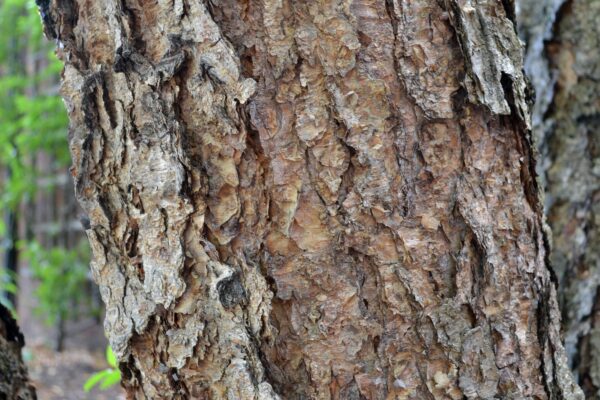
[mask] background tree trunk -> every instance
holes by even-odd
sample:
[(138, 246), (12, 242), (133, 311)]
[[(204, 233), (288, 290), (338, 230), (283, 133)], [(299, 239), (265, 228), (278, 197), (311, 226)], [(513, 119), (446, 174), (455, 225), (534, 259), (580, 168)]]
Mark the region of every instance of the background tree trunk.
[(48, 36), (58, 39), (59, 54), (65, 62), (62, 91), (71, 118), (70, 139), (77, 196), (90, 218), (88, 233), (94, 257), (91, 267), (107, 307), (105, 330), (118, 357), (129, 398), (208, 399), (426, 399), (499, 398), (582, 399), (581, 391), (572, 381), (561, 342), (555, 285), (546, 261), (547, 247), (529, 133), (529, 95), (522, 72), (521, 44), (516, 36), (511, 2), (463, 0), (315, 1), (112, 1), (38, 0)]
[(21, 357), (21, 350), (24, 345), (24, 339), (16, 322), (11, 315), (10, 311), (0, 304), (0, 398), (4, 400), (35, 400), (36, 396), (35, 391), (28, 378), (27, 370)]
[(560, 284), (559, 296), (566, 335), (566, 347), (572, 367), (588, 398), (600, 400), (600, 162), (600, 56), (597, 51), (600, 46), (600, 28), (598, 22), (600, 11), (600, 0), (520, 0), (520, 24), (522, 33), (528, 45), (526, 66), (539, 95), (534, 115), (534, 130), (538, 135), (542, 162), (540, 170), (546, 185), (546, 203), (548, 219), (553, 231), (554, 244), (551, 260)]

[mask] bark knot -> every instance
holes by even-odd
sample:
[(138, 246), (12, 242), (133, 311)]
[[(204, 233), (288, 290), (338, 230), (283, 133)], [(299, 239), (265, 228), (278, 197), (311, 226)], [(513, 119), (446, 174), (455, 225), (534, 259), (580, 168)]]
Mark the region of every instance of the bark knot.
[(231, 276), (224, 279), (218, 282), (217, 287), (220, 301), (225, 309), (230, 309), (236, 306), (236, 305), (245, 303), (247, 299), (246, 292), (240, 280), (239, 274), (236, 273)]

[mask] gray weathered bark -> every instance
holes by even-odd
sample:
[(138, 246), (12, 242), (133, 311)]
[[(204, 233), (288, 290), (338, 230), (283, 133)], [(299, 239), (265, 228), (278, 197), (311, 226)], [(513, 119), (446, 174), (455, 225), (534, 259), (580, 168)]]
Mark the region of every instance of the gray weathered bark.
[(529, 132), (529, 98), (510, 2), (462, 0), (316, 1), (263, 0), (55, 1), (40, 1), (47, 34), (59, 40), (59, 54), (65, 62), (62, 91), (71, 118), (70, 139), (77, 196), (90, 217), (89, 236), (94, 255), (92, 270), (107, 306), (106, 332), (120, 362), (129, 398), (206, 399), (428, 399), (496, 398), (582, 399), (581, 391), (572, 381), (561, 342), (555, 286), (546, 262), (547, 246)]
[(24, 345), (24, 340), (22, 335), (16, 322), (11, 315), (9, 310), (0, 304), (0, 399), (7, 400), (36, 400), (36, 395), (35, 390), (29, 381), (26, 367), (21, 357), (21, 350)]
[(588, 398), (600, 400), (600, 153), (600, 27), (598, 23), (600, 12), (600, 0), (519, 0), (519, 14), (521, 30), (528, 44), (527, 67), (540, 96), (534, 114), (534, 130), (537, 134), (542, 156), (541, 173), (546, 184), (546, 205), (549, 223), (552, 227), (554, 247), (551, 260), (558, 277), (560, 290), (559, 294), (566, 337), (566, 346), (572, 367)]

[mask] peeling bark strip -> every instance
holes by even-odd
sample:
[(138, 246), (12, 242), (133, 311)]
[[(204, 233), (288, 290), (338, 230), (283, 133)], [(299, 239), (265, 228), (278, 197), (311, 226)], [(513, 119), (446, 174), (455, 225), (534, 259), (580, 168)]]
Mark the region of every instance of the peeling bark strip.
[(34, 400), (37, 398), (34, 388), (29, 381), (26, 367), (21, 357), (21, 351), (24, 345), (24, 339), (14, 318), (11, 316), (10, 311), (0, 304), (0, 399), (7, 400)]
[(534, 128), (541, 146), (542, 172), (545, 179), (548, 220), (554, 232), (554, 248), (550, 257), (562, 289), (559, 294), (566, 336), (566, 347), (571, 364), (588, 399), (600, 399), (600, 177), (600, 56), (597, 51), (600, 46), (600, 27), (598, 23), (600, 12), (600, 0), (546, 1), (520, 0), (520, 15), (523, 37), (528, 41), (527, 66), (536, 86), (536, 91), (542, 94), (534, 113)]
[(503, 0), (501, 5), (498, 0), (445, 0), (462, 50), (464, 54), (467, 67), (465, 81), (465, 86), (469, 94), (469, 101), (487, 106), (493, 113), (501, 115), (511, 115), (520, 118), (527, 128), (531, 128), (530, 123), (531, 94), (527, 86), (523, 70), (522, 45), (517, 35), (514, 23), (514, 7), (511, 0)]
[(581, 393), (570, 377), (560, 339), (555, 289), (546, 264), (546, 248), (532, 153), (525, 126), (528, 120), (519, 46), (509, 13), (500, 2), (468, 3), (483, 20), (479, 24), (462, 13), (465, 7), (441, 7), (436, 0), (342, 1), (233, 0), (195, 1), (55, 1), (43, 5), (47, 34), (59, 39), (59, 54), (65, 62), (62, 90), (71, 118), (70, 139), (77, 196), (91, 218), (88, 232), (94, 256), (92, 270), (107, 306), (106, 332), (120, 360), (128, 397), (138, 399), (492, 399), (582, 399)]

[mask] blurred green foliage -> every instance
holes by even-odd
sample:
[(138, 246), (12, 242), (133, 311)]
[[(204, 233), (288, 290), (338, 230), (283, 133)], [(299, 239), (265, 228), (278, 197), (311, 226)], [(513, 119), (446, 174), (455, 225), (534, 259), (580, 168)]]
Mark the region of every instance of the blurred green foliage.
[[(15, 209), (26, 196), (32, 197), (36, 190), (36, 178), (51, 171), (37, 171), (28, 161), (29, 156), (41, 151), (45, 151), (52, 155), (57, 167), (69, 164), (69, 158), (66, 129), (68, 122), (67, 116), (57, 89), (57, 78), (63, 67), (52, 51), (53, 45), (44, 40), (36, 6), (34, 0), (3, 0), (0, 4), (0, 166), (11, 169), (10, 176), (3, 177), (0, 205), (1, 209)], [(33, 58), (31, 65), (36, 66), (36, 71), (27, 71), (24, 58), (26, 54)], [(5, 232), (4, 222), (0, 222), (0, 236)]]
[(21, 243), (22, 253), (29, 264), (35, 278), (39, 280), (35, 293), (39, 301), (35, 310), (45, 321), (50, 326), (55, 325), (60, 319), (64, 320), (77, 317), (82, 311), (89, 312), (92, 308), (91, 299), (85, 289), (88, 282), (87, 274), (88, 270), (89, 247), (86, 241), (82, 240), (79, 246), (73, 249), (68, 249), (57, 247), (46, 249), (35, 241)]
[[(43, 37), (39, 14), (34, 0), (0, 0), (0, 209), (5, 213), (9, 212), (22, 213), (24, 202), (37, 200), (35, 195), (43, 191), (49, 195), (55, 189), (56, 173), (65, 173), (66, 166), (70, 163), (67, 138), (68, 120), (64, 106), (58, 92), (60, 72), (63, 66), (53, 52), (55, 46)], [(70, 249), (58, 246), (47, 248), (31, 238), (19, 241), (20, 254), (28, 261), (34, 276), (40, 282), (35, 293), (38, 299), (37, 310), (49, 325), (54, 325), (70, 318), (76, 317), (81, 305), (89, 305), (90, 299), (88, 272), (89, 251), (87, 242), (82, 241), (80, 246)], [(0, 302), (3, 293), (14, 293), (18, 291), (15, 277), (8, 274), (6, 268), (0, 268)], [(2, 217), (0, 221), (0, 237), (3, 243), (10, 243), (16, 239), (9, 234)], [(36, 166), (36, 156), (43, 153), (47, 155), (43, 168)], [(55, 238), (64, 233), (60, 228), (47, 234)], [(49, 240), (54, 243), (67, 243), (61, 240)], [(40, 185), (41, 180), (47, 183)]]

